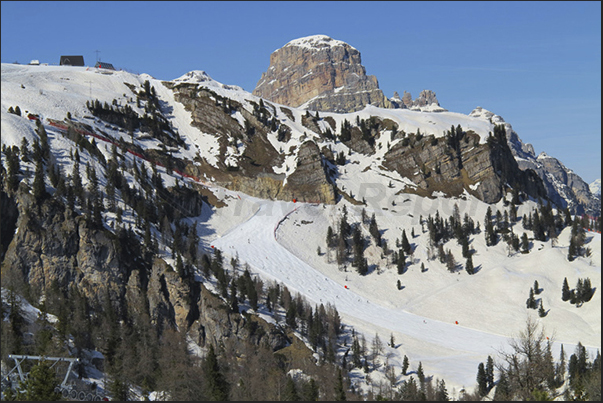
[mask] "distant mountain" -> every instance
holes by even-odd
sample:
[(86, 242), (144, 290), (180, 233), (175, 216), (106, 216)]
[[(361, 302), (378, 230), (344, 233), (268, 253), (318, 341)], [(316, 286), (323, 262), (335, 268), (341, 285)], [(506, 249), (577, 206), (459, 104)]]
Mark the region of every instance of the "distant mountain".
[(596, 179), (596, 180), (590, 183), (589, 186), (590, 190), (592, 194), (600, 197), (601, 195), (601, 179)]

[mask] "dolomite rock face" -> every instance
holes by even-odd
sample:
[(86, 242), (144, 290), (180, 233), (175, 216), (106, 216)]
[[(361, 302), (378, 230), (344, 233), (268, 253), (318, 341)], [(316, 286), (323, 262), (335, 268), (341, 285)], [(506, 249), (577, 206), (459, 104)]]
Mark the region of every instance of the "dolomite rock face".
[(417, 98), (413, 101), (410, 93), (404, 91), (402, 99), (397, 92), (394, 92), (394, 96), (389, 100), (393, 108), (408, 109), (416, 111), (443, 112), (448, 110), (441, 107), (435, 93), (430, 90), (423, 90)]
[(293, 107), (302, 107), (309, 110), (314, 110), (343, 113), (361, 110), (368, 104), (388, 108), (392, 106), (379, 88), (376, 76), (367, 76), (365, 68), (361, 63), (361, 56), (359, 51), (346, 43), (323, 35), (316, 35), (294, 40), (272, 53), (269, 68), (261, 77), (253, 93), (267, 100)]
[(601, 213), (601, 199), (592, 194), (587, 183), (570, 169), (566, 167), (559, 160), (544, 153), (536, 155), (532, 145), (522, 141), (509, 123), (505, 122), (503, 118), (481, 107), (477, 107), (468, 115), (474, 117), (485, 117), (495, 124), (504, 124), (506, 133), (508, 145), (521, 170), (533, 170), (541, 179), (546, 189), (547, 196), (560, 208), (568, 208), (572, 214), (583, 215), (581, 214), (597, 215)]

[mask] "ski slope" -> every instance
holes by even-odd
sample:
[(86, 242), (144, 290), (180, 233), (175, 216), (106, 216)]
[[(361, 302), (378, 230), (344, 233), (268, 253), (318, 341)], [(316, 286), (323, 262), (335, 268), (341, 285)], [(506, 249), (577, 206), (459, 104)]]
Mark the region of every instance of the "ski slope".
[[(467, 327), (452, 321), (448, 323), (389, 306), (379, 302), (379, 298), (369, 299), (354, 290), (327, 276), (298, 257), (279, 242), (279, 226), (299, 209), (322, 209), (323, 206), (289, 202), (261, 200), (240, 194), (241, 200), (237, 203), (247, 205), (246, 215), (229, 228), (217, 233), (211, 242), (211, 247), (220, 249), (225, 256), (237, 256), (240, 261), (249, 264), (252, 271), (260, 274), (262, 278), (274, 279), (286, 285), (292, 293), (299, 292), (315, 304), (330, 303), (335, 306), (341, 315), (344, 323), (365, 334), (369, 341), (378, 332), (382, 341), (389, 340), (390, 333), (396, 337), (396, 349), (387, 348), (390, 356), (389, 362), (400, 368), (405, 353), (411, 359), (411, 370), (421, 361), (427, 373), (445, 379), (447, 383), (460, 388), (474, 386), (477, 367), (480, 362), (484, 362), (488, 355), (496, 356), (497, 352), (507, 350), (511, 334), (500, 334)], [(558, 353), (561, 344), (556, 341), (553, 345), (554, 354)], [(563, 343), (566, 352), (573, 352), (574, 346)], [(598, 347), (589, 346), (590, 353), (595, 354)], [(454, 317), (453, 309), (449, 309), (449, 317)]]

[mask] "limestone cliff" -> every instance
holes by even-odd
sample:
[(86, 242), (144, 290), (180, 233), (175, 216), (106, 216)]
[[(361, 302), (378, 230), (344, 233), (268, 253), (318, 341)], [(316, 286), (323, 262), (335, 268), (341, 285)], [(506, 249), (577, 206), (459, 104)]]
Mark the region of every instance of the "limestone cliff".
[(537, 157), (532, 145), (528, 143), (523, 143), (510, 124), (504, 121), (502, 117), (480, 107), (478, 107), (471, 112), (470, 116), (477, 117), (487, 117), (492, 123), (504, 125), (506, 131), (507, 143), (521, 170), (525, 171), (530, 170), (536, 172), (543, 182), (548, 196), (553, 203), (562, 208), (568, 207), (573, 214), (600, 215), (601, 207), (601, 200), (592, 194), (588, 185), (585, 181), (557, 159), (542, 152)]
[[(199, 89), (196, 85), (179, 84), (170, 86), (174, 91), (176, 101), (182, 103), (186, 109), (192, 112), (192, 125), (214, 135), (220, 145), (220, 154), (217, 166), (213, 166), (200, 158), (200, 164), (189, 163), (187, 168), (192, 175), (199, 177), (214, 177), (215, 183), (230, 189), (243, 192), (256, 197), (268, 199), (311, 201), (330, 203), (335, 203), (335, 196), (332, 186), (328, 181), (322, 165), (320, 153), (315, 143), (310, 142), (306, 145), (301, 145), (298, 154), (297, 168), (286, 183), (284, 174), (275, 174), (273, 167), (282, 165), (283, 155), (276, 150), (267, 137), (272, 130), (272, 121), (276, 128), (276, 121), (270, 109), (258, 104), (253, 105), (255, 111), (251, 112), (235, 101), (220, 98), (217, 94), (203, 88)], [(244, 150), (238, 158), (236, 166), (230, 166), (225, 156), (226, 149), (232, 141), (238, 141)], [(232, 115), (237, 112), (245, 119), (245, 126), (241, 125)], [(282, 132), (292, 131), (289, 127), (279, 123)], [(228, 104), (225, 108), (221, 103)]]
[(262, 76), (252, 94), (274, 102), (294, 107), (301, 107), (311, 110), (338, 112), (350, 112), (363, 109), (367, 104), (383, 107), (391, 107), (390, 103), (379, 88), (376, 77), (366, 75), (365, 67), (361, 63), (361, 56), (359, 51), (346, 43), (323, 35), (317, 35), (293, 40), (271, 54), (269, 68)]
[(521, 171), (505, 140), (501, 140), (501, 135), (491, 137), (486, 144), (479, 144), (479, 136), (472, 132), (464, 132), (461, 137), (449, 136), (441, 138), (417, 136), (413, 134), (396, 143), (385, 155), (383, 166), (388, 169), (394, 170), (413, 181), (418, 186), (414, 188), (407, 188), (406, 191), (428, 196), (437, 190), (449, 196), (458, 196), (466, 191), (487, 203), (497, 203), (509, 188), (518, 189), (524, 194), (535, 198), (547, 196), (539, 178), (531, 171)]

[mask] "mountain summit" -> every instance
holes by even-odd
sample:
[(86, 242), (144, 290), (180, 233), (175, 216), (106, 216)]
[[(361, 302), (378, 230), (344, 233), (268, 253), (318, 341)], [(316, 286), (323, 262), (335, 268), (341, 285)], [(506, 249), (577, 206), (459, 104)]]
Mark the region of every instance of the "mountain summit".
[(301, 107), (306, 109), (333, 112), (352, 112), (362, 109), (368, 104), (380, 107), (392, 107), (391, 103), (380, 90), (375, 76), (367, 76), (365, 67), (361, 63), (361, 56), (358, 50), (346, 43), (323, 35), (315, 35), (293, 40), (271, 54), (269, 67), (257, 84), (253, 94), (268, 100), (293, 107)]

